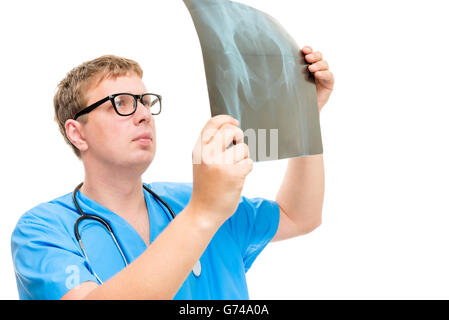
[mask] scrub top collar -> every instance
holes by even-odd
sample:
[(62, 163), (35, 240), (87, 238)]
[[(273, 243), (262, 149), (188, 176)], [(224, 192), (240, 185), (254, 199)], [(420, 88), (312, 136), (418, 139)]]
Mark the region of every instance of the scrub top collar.
[[(113, 230), (119, 244), (121, 246), (128, 261), (132, 261), (142, 252), (148, 247), (140, 235), (129, 222), (118, 214), (112, 211), (94, 200), (91, 199), (85, 195), (79, 190), (76, 195), (79, 203), (82, 209), (85, 213), (99, 216), (107, 221)], [(151, 199), (149, 199), (146, 191), (144, 191), (145, 200), (147, 208), (148, 217), (150, 222), (150, 244), (154, 241), (152, 235), (152, 215), (150, 214), (154, 209), (154, 205), (151, 204)], [(133, 248), (128, 245), (131, 243)]]

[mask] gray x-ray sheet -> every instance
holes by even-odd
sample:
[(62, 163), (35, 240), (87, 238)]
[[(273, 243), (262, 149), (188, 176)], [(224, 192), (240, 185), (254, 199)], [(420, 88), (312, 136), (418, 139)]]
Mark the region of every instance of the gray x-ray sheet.
[(250, 157), (255, 161), (274, 160), (323, 153), (315, 82), (312, 74), (308, 71), (304, 56), (299, 54), (299, 46), (277, 21), (270, 16), (249, 6), (226, 0), (184, 0), (193, 20), (201, 44), (212, 116), (220, 114), (229, 114), (240, 121), (240, 126), (245, 134), (245, 142), (249, 145)]

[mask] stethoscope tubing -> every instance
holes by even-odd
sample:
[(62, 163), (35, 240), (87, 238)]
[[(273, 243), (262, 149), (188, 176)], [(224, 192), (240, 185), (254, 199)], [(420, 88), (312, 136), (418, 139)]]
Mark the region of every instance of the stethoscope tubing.
[[(83, 185), (83, 181), (75, 188), (72, 194), (72, 198), (76, 208), (80, 216), (76, 221), (74, 226), (74, 230), (75, 236), (88, 264), (90, 264), (88, 257), (83, 245), (79, 231), (79, 225), (83, 220), (87, 220), (91, 219), (96, 221), (103, 225), (108, 231), (115, 244), (119, 251), (126, 266), (129, 264), (117, 240), (111, 227), (107, 221), (100, 217), (95, 215), (87, 214), (83, 211), (78, 202), (76, 198), (77, 193)], [(156, 198), (155, 199), (163, 204), (168, 210), (170, 214), (172, 219), (175, 219), (175, 214), (171, 207), (158, 195), (153, 191), (145, 185), (143, 185), (143, 188)], [(99, 277), (92, 268), (91, 268), (94, 275), (101, 284), (103, 283)]]

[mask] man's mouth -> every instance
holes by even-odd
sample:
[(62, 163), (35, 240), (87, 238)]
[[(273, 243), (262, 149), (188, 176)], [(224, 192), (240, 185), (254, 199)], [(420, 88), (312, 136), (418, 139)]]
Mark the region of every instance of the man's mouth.
[(133, 140), (134, 141), (138, 142), (143, 145), (148, 145), (152, 144), (153, 140), (152, 135), (149, 133), (145, 133), (140, 135)]

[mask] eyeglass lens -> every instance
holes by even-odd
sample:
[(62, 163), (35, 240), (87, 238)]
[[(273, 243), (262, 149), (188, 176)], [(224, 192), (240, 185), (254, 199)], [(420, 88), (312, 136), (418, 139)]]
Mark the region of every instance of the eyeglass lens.
[[(137, 105), (137, 100), (134, 96), (126, 94), (122, 94), (115, 97), (114, 102), (117, 112), (121, 115), (129, 115), (135, 112)], [(155, 95), (150, 94), (146, 94), (141, 98), (141, 103), (150, 110), (153, 115), (159, 114), (161, 109), (161, 103), (159, 98)]]

